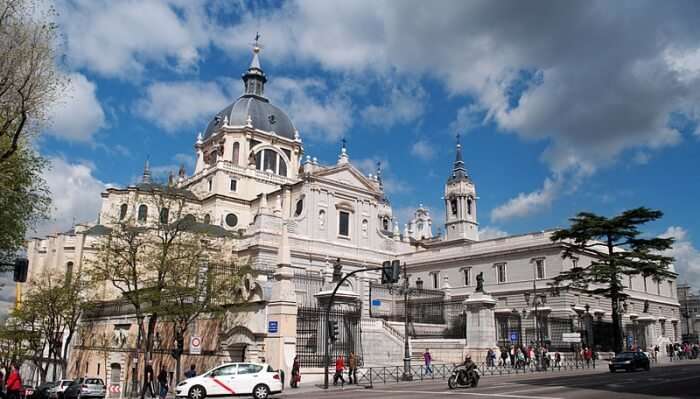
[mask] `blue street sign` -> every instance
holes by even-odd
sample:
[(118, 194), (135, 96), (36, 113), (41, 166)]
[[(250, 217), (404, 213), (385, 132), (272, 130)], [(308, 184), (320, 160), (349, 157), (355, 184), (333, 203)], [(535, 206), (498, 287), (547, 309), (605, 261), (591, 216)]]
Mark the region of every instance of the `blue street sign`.
[(381, 300), (377, 299), (373, 299), (371, 303), (371, 304), (373, 307), (377, 307), (381, 306)]
[(268, 324), (268, 333), (277, 333), (278, 331), (278, 321), (269, 321)]
[(510, 337), (511, 342), (515, 342), (518, 341), (518, 332), (511, 332)]

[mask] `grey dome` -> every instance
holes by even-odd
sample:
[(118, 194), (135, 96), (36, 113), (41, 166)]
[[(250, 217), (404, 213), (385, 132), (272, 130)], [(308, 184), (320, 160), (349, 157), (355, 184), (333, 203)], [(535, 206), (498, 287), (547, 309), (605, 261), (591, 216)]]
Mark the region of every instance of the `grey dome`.
[(248, 115), (252, 120), (252, 126), (257, 129), (269, 132), (273, 131), (279, 136), (291, 139), (295, 138), (295, 129), (291, 121), (284, 111), (273, 105), (266, 98), (253, 95), (244, 95), (218, 113), (209, 123), (203, 137), (205, 139), (212, 135), (223, 123), (225, 117), (228, 117), (229, 125), (236, 126), (243, 126), (247, 124)]

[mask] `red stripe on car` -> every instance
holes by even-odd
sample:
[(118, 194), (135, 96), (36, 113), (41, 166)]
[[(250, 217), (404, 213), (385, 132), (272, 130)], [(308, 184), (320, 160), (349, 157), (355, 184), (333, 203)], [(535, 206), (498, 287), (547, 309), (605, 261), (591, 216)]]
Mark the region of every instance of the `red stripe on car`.
[(218, 384), (220, 386), (234, 395), (236, 394), (235, 391), (225, 384), (219, 380), (215, 378), (212, 377), (212, 380)]

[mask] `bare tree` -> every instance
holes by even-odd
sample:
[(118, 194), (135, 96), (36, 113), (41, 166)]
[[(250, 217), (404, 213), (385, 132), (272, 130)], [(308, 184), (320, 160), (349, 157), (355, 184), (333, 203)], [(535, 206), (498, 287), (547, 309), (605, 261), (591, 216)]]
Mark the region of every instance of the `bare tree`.
[(58, 94), (64, 86), (65, 81), (57, 70), (55, 62), (55, 51), (57, 31), (56, 26), (51, 20), (53, 10), (40, 3), (29, 0), (0, 0), (0, 76), (0, 141), (3, 145), (0, 149), (0, 167), (17, 151), (23, 138), (33, 132), (46, 121), (48, 108), (56, 99)]
[[(212, 241), (222, 241), (231, 234), (219, 227), (197, 223), (191, 193), (169, 186), (153, 185), (141, 187), (151, 217), (129, 217), (100, 228), (101, 237), (95, 259), (87, 265), (86, 272), (94, 283), (108, 284), (127, 302), (132, 306), (138, 326), (137, 348), (145, 354), (144, 368), (151, 358), (157, 324), (164, 313), (172, 310), (172, 301), (181, 298), (174, 293), (182, 293), (180, 278), (189, 279), (205, 257), (214, 256), (225, 247), (221, 244), (212, 245)], [(188, 289), (193, 287), (188, 283)]]

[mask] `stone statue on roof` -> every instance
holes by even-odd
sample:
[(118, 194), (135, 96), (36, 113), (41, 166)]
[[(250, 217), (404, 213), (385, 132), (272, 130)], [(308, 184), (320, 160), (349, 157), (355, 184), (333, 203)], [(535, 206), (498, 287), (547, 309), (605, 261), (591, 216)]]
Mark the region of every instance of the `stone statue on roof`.
[(485, 293), (484, 288), (483, 286), (484, 282), (483, 272), (480, 272), (476, 277), (477, 284), (475, 293), (476, 292), (478, 292)]

